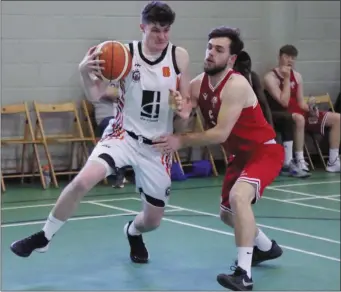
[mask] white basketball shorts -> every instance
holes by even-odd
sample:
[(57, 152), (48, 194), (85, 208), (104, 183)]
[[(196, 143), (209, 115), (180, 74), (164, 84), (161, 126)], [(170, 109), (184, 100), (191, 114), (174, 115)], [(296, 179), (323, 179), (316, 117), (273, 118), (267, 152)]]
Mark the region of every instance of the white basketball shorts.
[(172, 154), (162, 154), (156, 150), (150, 145), (139, 143), (139, 141), (132, 138), (125, 131), (120, 135), (110, 136), (105, 138), (98, 142), (98, 143), (90, 155), (89, 160), (94, 160), (103, 164), (107, 170), (106, 176), (112, 175), (115, 171), (107, 161), (100, 157), (106, 154), (110, 156), (115, 164), (115, 167), (120, 168), (127, 166), (131, 166), (135, 173), (136, 187), (142, 198), (153, 205), (160, 206), (167, 204), (169, 198), (171, 185), (171, 179), (170, 175), (172, 162)]

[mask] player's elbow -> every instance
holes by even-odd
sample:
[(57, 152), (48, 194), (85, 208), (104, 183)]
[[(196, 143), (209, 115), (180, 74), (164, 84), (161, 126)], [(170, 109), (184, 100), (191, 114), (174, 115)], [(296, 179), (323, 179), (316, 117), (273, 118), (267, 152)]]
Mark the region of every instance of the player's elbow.
[(226, 141), (228, 137), (228, 133), (225, 132), (227, 131), (224, 131), (217, 129), (214, 139), (216, 144), (220, 144), (225, 142)]

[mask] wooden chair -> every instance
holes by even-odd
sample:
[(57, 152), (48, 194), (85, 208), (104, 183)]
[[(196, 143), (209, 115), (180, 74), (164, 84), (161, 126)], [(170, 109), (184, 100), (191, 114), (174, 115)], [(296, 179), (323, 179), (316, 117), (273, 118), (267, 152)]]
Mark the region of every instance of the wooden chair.
[[(326, 94), (318, 96), (314, 96), (317, 105), (327, 105), (329, 109), (333, 112), (335, 112), (334, 107), (329, 94), (327, 92)], [(313, 133), (308, 133), (309, 135), (312, 139), (314, 145), (325, 168), (327, 167), (325, 160), (325, 159), (329, 157), (325, 155), (324, 156), (320, 148), (319, 143), (317, 139), (317, 134)], [(307, 146), (305, 142), (305, 150), (307, 154), (310, 163), (312, 167), (312, 169), (316, 169), (315, 168), (311, 159), (311, 154), (310, 154)], [(308, 102), (309, 98), (310, 97), (304, 97), (305, 101)]]
[[(94, 112), (94, 108), (92, 104), (88, 101), (84, 99), (81, 103), (82, 115), (83, 116), (82, 123), (85, 134), (86, 136), (87, 134), (90, 139), (91, 137), (92, 146), (95, 147), (100, 138), (95, 136), (95, 131), (93, 127), (93, 122)], [(104, 184), (108, 184), (108, 182), (106, 178), (104, 180)]]
[[(174, 154), (174, 159), (179, 163), (182, 170), (183, 170), (183, 167), (190, 166), (194, 163), (189, 162), (192, 155), (192, 151), (193, 151), (192, 147), (191, 147), (187, 149), (187, 155), (186, 162), (182, 162), (182, 161), (178, 152), (177, 150)], [(210, 149), (208, 146), (201, 147), (204, 149), (204, 150), (201, 157), (205, 157), (207, 155), (212, 167), (212, 171), (214, 176), (218, 176), (218, 174), (215, 163), (214, 158)], [(196, 131), (196, 127), (198, 126), (200, 131), (204, 131), (204, 126), (201, 118), (201, 114), (199, 109), (196, 109), (195, 113), (194, 114), (194, 120), (193, 129), (189, 131), (192, 132)]]
[(0, 172), (1, 180), (1, 191), (4, 192), (6, 191), (6, 189), (3, 177), (1, 173)]
[[(5, 184), (4, 179), (9, 178), (21, 178), (21, 183), (25, 177), (39, 176), (43, 187), (45, 190), (47, 186), (46, 186), (42, 171), (40, 159), (37, 145), (42, 143), (35, 139), (32, 123), (29, 112), (28, 107), (26, 102), (19, 104), (14, 104), (1, 107), (1, 115), (4, 116), (15, 115), (16, 121), (20, 121), (20, 116), (24, 116), (24, 132), (22, 136), (16, 137), (5, 137), (2, 132), (1, 142), (2, 150), (4, 149), (4, 146), (8, 146), (13, 147), (21, 145), (22, 147), (22, 151), (20, 161), (21, 161), (21, 165), (19, 173), (11, 174), (13, 173), (7, 173), (2, 170), (1, 183), (3, 191), (5, 191)], [(38, 167), (38, 173), (36, 174), (33, 168), (31, 169), (32, 173), (25, 172), (25, 167), (29, 161), (25, 156), (29, 145), (32, 145), (33, 149), (33, 160), (30, 166), (32, 167), (32, 163), (37, 163)], [(17, 172), (19, 171), (18, 167), (16, 167)]]
[[(34, 102), (34, 108), (37, 118), (36, 122), (35, 137), (42, 142), (48, 160), (48, 164), (51, 174), (51, 180), (55, 187), (59, 187), (57, 176), (62, 175), (68, 175), (77, 174), (84, 163), (89, 156), (86, 143), (94, 141), (92, 137), (85, 137), (83, 132), (77, 107), (75, 102), (71, 102), (59, 104), (45, 104)], [(69, 169), (57, 171), (51, 157), (51, 153), (49, 149), (49, 144), (71, 144), (71, 148)], [(45, 121), (49, 118), (57, 115), (60, 117), (69, 115), (69, 119), (74, 129), (70, 132), (64, 132), (56, 134), (46, 134), (46, 133), (43, 121), (43, 115)], [(77, 169), (73, 170), (73, 159), (75, 156), (75, 145), (81, 146), (78, 148), (81, 152), (81, 161), (77, 158)], [(63, 120), (64, 121), (68, 120), (66, 116)]]
[(93, 139), (92, 140), (93, 144), (96, 145), (99, 139), (99, 138), (96, 137), (95, 130), (93, 126), (94, 114), (94, 108), (92, 104), (88, 101), (86, 100), (82, 100), (81, 105), (83, 120), (82, 118), (83, 129), (86, 129), (86, 134)]

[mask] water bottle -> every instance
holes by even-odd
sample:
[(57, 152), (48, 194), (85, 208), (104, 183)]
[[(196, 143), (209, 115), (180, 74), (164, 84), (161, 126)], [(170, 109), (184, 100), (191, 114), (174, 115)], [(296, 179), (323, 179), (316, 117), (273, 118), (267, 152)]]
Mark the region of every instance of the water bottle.
[(47, 188), (50, 186), (51, 181), (50, 170), (48, 165), (44, 165), (42, 168), (43, 175), (45, 183)]
[(316, 124), (318, 121), (319, 114), (318, 107), (316, 102), (316, 98), (314, 96), (310, 95), (308, 101), (309, 113), (308, 120), (309, 124)]

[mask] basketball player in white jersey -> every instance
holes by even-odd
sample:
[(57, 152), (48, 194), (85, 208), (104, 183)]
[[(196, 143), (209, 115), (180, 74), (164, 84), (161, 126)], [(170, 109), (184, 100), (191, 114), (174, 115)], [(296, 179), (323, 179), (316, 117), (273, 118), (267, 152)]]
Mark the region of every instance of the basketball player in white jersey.
[[(126, 165), (131, 165), (135, 171), (137, 188), (143, 201), (143, 211), (136, 216), (134, 220), (127, 223), (124, 229), (130, 245), (130, 257), (133, 262), (140, 263), (148, 263), (149, 255), (142, 238), (142, 233), (154, 230), (159, 226), (170, 194), (171, 181), (170, 177), (171, 155), (163, 155), (152, 147), (152, 140), (165, 133), (173, 134), (173, 115), (178, 115), (185, 121), (189, 118), (192, 107), (189, 101), (189, 89), (190, 76), (188, 71), (189, 57), (185, 49), (172, 45), (169, 41), (169, 30), (175, 19), (175, 14), (167, 4), (160, 2), (150, 2), (142, 11), (140, 27), (143, 35), (142, 41), (135, 41), (127, 45), (133, 57), (132, 70), (128, 76), (122, 84), (123, 94), (121, 98), (124, 103), (123, 110), (123, 126), (122, 131), (118, 128), (106, 138), (101, 140), (93, 151), (86, 164), (81, 171), (62, 192), (55, 206), (51, 212), (42, 230), (26, 238), (12, 243), (11, 250), (18, 256), (27, 257), (34, 251), (42, 252), (46, 251), (53, 236), (74, 213), (84, 195), (90, 191), (96, 184), (112, 173)], [(107, 88), (106, 84), (95, 82), (89, 76), (96, 67), (101, 66), (100, 61), (94, 60), (97, 55), (93, 54), (84, 58), (80, 65), (80, 72), (86, 94), (99, 98)], [(169, 103), (170, 90), (174, 99), (174, 109)], [(180, 76), (179, 91), (176, 91), (178, 74)]]

